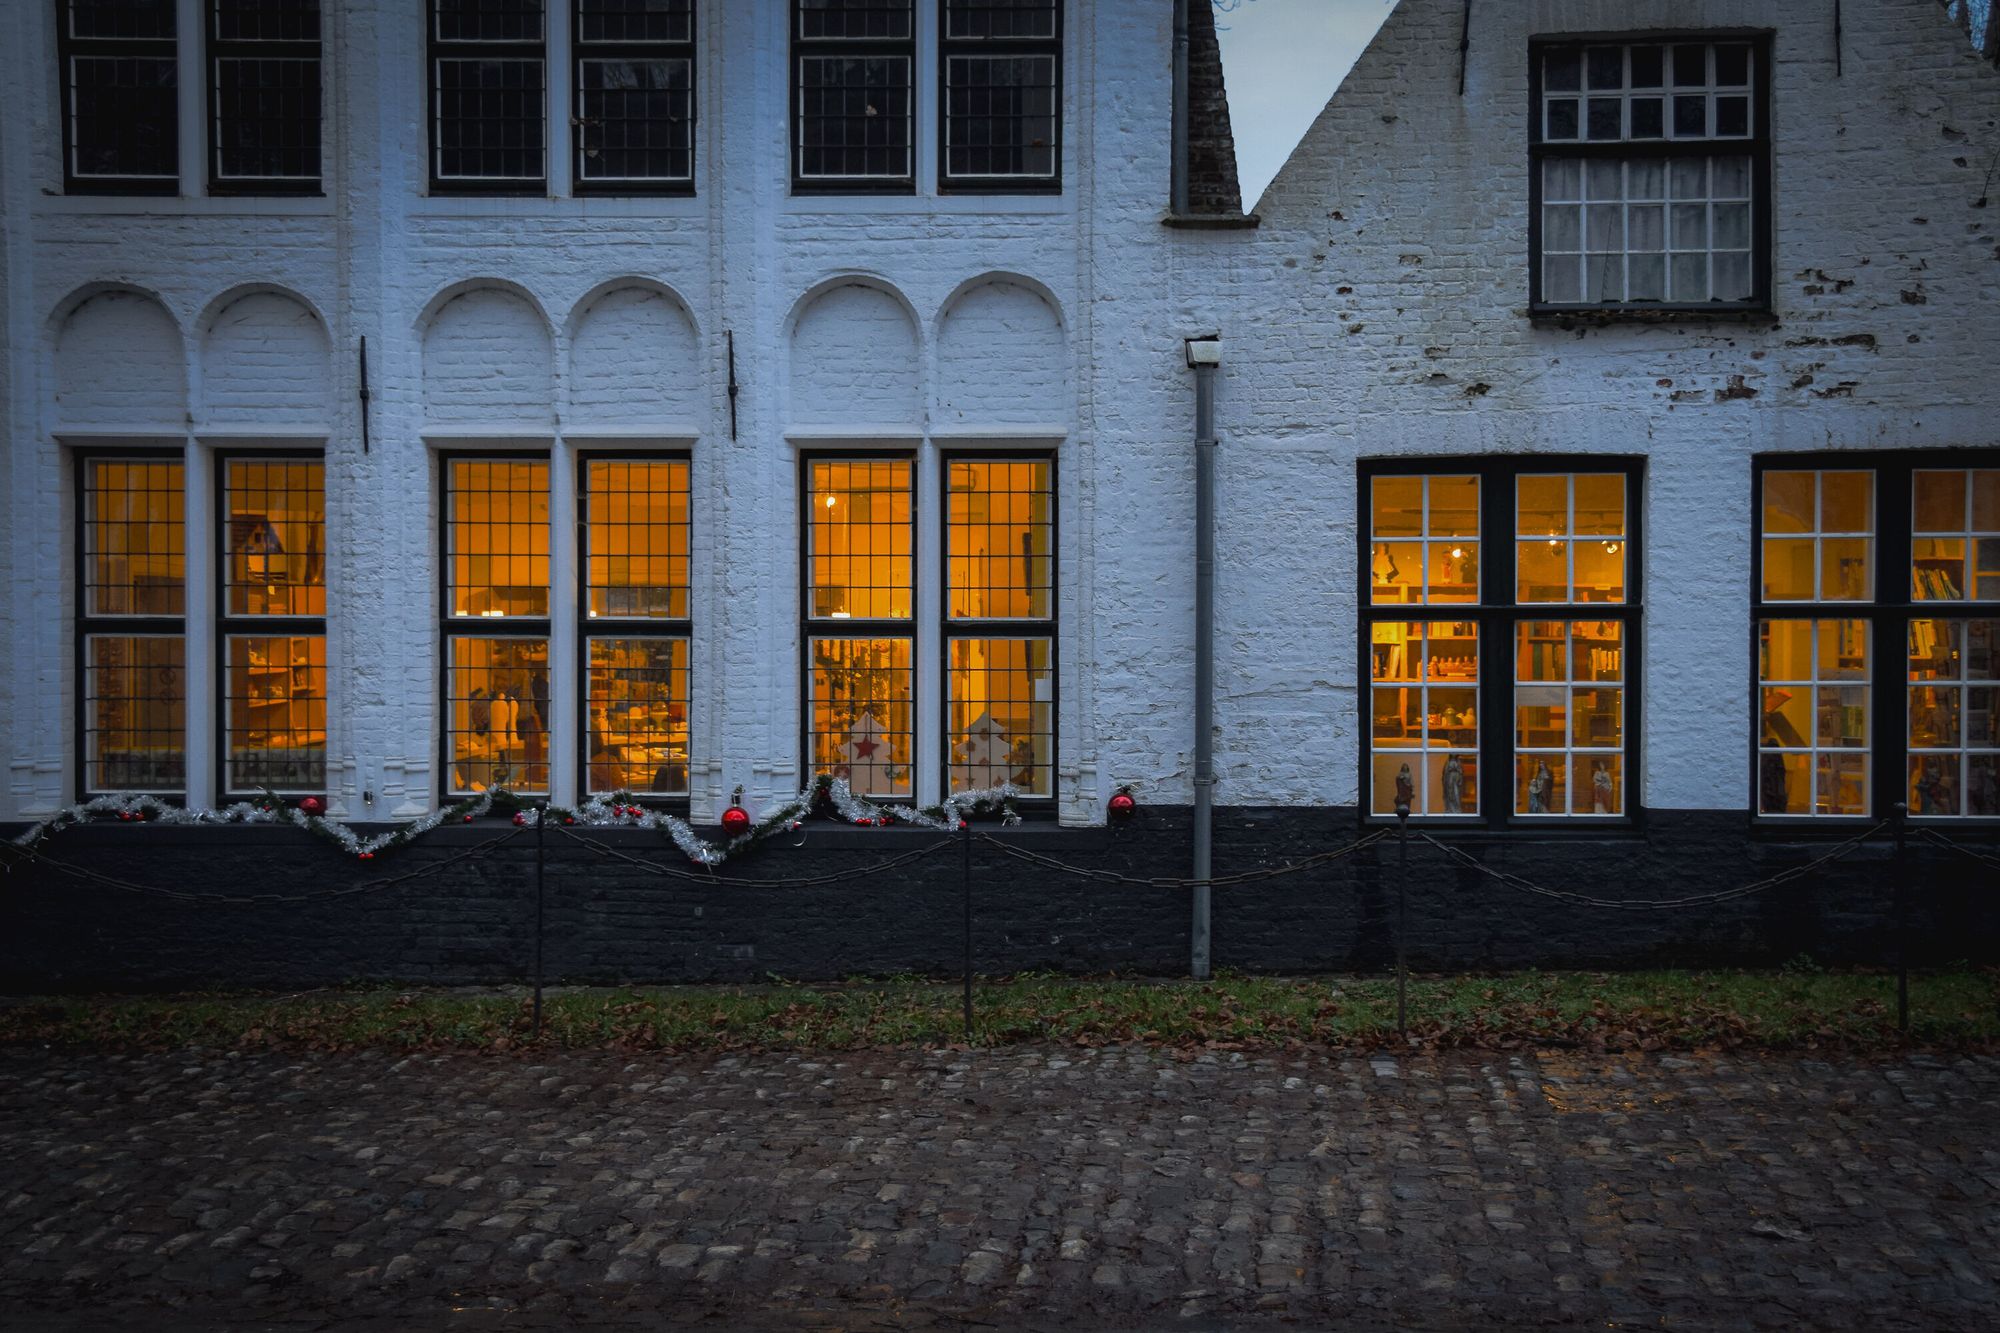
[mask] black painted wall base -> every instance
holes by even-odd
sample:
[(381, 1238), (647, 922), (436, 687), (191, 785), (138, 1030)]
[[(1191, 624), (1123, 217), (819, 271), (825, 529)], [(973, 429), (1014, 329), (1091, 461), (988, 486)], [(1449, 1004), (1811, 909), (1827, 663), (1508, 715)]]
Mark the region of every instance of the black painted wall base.
[[(85, 883), (41, 865), (18, 864), (0, 880), (0, 988), (10, 992), (297, 987), (362, 981), (461, 984), (527, 980), (534, 955), (535, 840), (531, 832), (492, 854), (401, 885), (291, 906), (192, 904)], [(957, 844), (906, 867), (822, 888), (770, 887), (753, 882), (855, 869), (940, 840), (934, 833), (809, 824), (802, 846), (775, 846), (698, 881), (665, 878), (548, 835), (544, 954), (550, 983), (818, 980), (896, 973), (953, 974), (961, 964), (962, 853)], [(1912, 962), (2000, 961), (2000, 898), (1988, 867), (1913, 838), (1901, 864), (1886, 837), (1829, 868), (1759, 894), (1703, 908), (1658, 912), (1575, 906), (1502, 885), (1414, 839), (1409, 849), (1409, 960), (1421, 970), (1777, 965), (1806, 956), (1823, 964), (1887, 964), (1896, 957), (1895, 889), (1907, 888)], [(1184, 975), (1188, 969), (1189, 891), (1096, 883), (1030, 867), (977, 840), (973, 845), (974, 967), (983, 974), (1044, 970)], [(279, 894), (337, 890), (443, 861), (506, 828), (499, 821), (438, 830), (410, 849), (376, 862), (358, 863), (294, 828), (89, 825), (43, 843), (45, 856), (139, 883), (198, 893)], [(1459, 835), (1452, 839), (1487, 863), (1553, 888), (1624, 900), (1671, 898), (1734, 887), (1823, 854), (1838, 838), (1769, 836), (1736, 812), (1652, 812), (1643, 830), (1607, 836)], [(1307, 873), (1213, 891), (1213, 966), (1265, 972), (1370, 971), (1393, 963), (1400, 850), (1393, 839)], [(1152, 807), (1126, 829), (1067, 830), (1033, 826), (975, 829), (1081, 866), (1140, 876), (1185, 876), (1189, 863), (1189, 810)], [(1281, 865), (1357, 837), (1353, 810), (1228, 808), (1217, 812), (1216, 876)], [(592, 829), (616, 848), (679, 867), (679, 854), (658, 834)], [(1993, 833), (1954, 835), (1994, 850)]]

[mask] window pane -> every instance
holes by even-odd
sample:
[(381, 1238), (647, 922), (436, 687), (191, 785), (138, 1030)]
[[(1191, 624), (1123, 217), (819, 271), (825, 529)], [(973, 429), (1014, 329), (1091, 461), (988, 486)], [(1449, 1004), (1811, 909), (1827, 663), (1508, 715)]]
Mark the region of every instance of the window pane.
[(689, 562), (690, 558), (689, 465), (685, 460), (592, 460), (586, 465), (587, 561), (587, 613), (588, 617), (686, 619), (689, 614)]
[(1054, 37), (1056, 30), (1056, 0), (945, 0), (945, 32), (948, 39), (1033, 39)]
[(131, 636), (93, 635), (86, 640), (86, 678), (84, 684), (84, 743), (87, 788), (94, 792), (179, 792), (185, 788), (185, 674), (184, 641), (180, 636)]
[(526, 182), (543, 180), (545, 173), (545, 72), (542, 58), (447, 58), (434, 61), (435, 174), (439, 180)]
[(90, 459), (84, 468), (86, 614), (176, 616), (184, 613), (185, 578), (184, 471), (181, 462), (158, 459), (105, 459)]
[(2000, 598), (2000, 539), (1987, 535), (2000, 520), (2000, 512), (1994, 512), (1993, 495), (2000, 470), (1920, 470), (1913, 476), (1913, 522), (1911, 595), (1918, 602)]
[(1622, 474), (1525, 474), (1517, 477), (1517, 600), (1524, 602), (1589, 602), (1614, 603), (1626, 601), (1625, 480)]
[(233, 792), (253, 792), (265, 789), (283, 793), (316, 793), (324, 790), (327, 716), (325, 638), (321, 634), (289, 636), (229, 636), (226, 649), (225, 702), (227, 717), (227, 789)]
[(548, 463), (542, 460), (491, 459), (446, 461), (448, 614), (455, 617), (547, 616), (549, 607), (549, 546)]
[(952, 638), (949, 647), (947, 746), (951, 791), (982, 790), (1009, 782), (1038, 797), (1053, 795), (1054, 690), (1050, 640), (1044, 639)]
[(1376, 536), (1409, 534), (1422, 540), (1375, 542), (1370, 557), (1372, 600), (1377, 603), (1473, 603), (1479, 599), (1478, 477), (1442, 475), (1410, 477), (1380, 477), (1372, 479), (1372, 526)]
[(225, 464), (226, 544), (225, 582), (227, 614), (238, 616), (320, 616), (325, 614), (326, 541), (323, 463), (316, 459), (231, 459)]
[(810, 644), (811, 667), (808, 706), (808, 753), (814, 773), (846, 778), (857, 796), (908, 797), (912, 790), (913, 728), (911, 642), (908, 638), (846, 639), (816, 638)]
[(448, 42), (538, 42), (544, 37), (544, 0), (432, 0), (438, 40)]
[(213, 170), (220, 181), (312, 183), (320, 177), (321, 113), (320, 0), (214, 0), (212, 42), (209, 52), (213, 120), (212, 133)]
[(177, 94), (177, 61), (172, 57), (89, 55), (81, 45), (68, 59), (72, 172), (79, 177), (167, 183), (178, 177)]
[(905, 56), (804, 56), (798, 58), (798, 174), (805, 179), (903, 179), (911, 176), (911, 61)]
[(808, 466), (807, 499), (809, 616), (827, 619), (908, 619), (912, 614), (912, 464), (906, 459), (812, 461)]
[(1976, 682), (1993, 680), (1996, 646), (2000, 646), (2000, 620), (1917, 619), (1909, 623), (1907, 704), (1909, 803), (1912, 814), (1940, 817), (1967, 815), (1984, 818), (2000, 813), (2000, 687)]
[(1053, 542), (1051, 466), (1046, 460), (954, 461), (949, 462), (946, 530), (949, 616), (959, 619), (1048, 618), (1053, 614)]
[(1372, 532), (1376, 538), (1421, 536), (1424, 528), (1424, 477), (1377, 477), (1372, 480)]
[(1622, 754), (1625, 743), (1623, 622), (1608, 621), (1525, 621), (1515, 629), (1515, 714), (1516, 770), (1515, 813), (1526, 815), (1613, 815), (1623, 813)]
[(1054, 55), (951, 56), (945, 58), (945, 173), (950, 177), (1007, 177), (1047, 180), (1056, 172), (1057, 61)]
[(549, 714), (548, 641), (544, 638), (480, 638), (451, 636), (447, 688), (447, 749), (450, 759), (449, 790), (460, 795), (502, 785), (518, 791), (546, 793), (548, 781), (547, 719)]
[(1868, 622), (1859, 620), (1797, 620), (1766, 620), (1759, 624), (1759, 709), (1758, 812), (1765, 814), (1818, 815), (1861, 815), (1869, 810), (1869, 711)]
[(912, 36), (911, 0), (798, 0), (799, 35), (806, 40), (883, 40), (903, 39)]
[(684, 181), (692, 178), (693, 146), (692, 63), (685, 59), (589, 59), (578, 61), (577, 88), (580, 129), (579, 177), (585, 180), (629, 180)]
[[(1774, 471), (1763, 474), (1763, 595), (1766, 600), (1867, 600), (1873, 596), (1873, 473), (1861, 471)], [(1800, 534), (1771, 540), (1770, 533)]]
[(693, 40), (693, 0), (578, 0), (576, 30), (579, 42), (636, 43), (678, 43)]
[(1371, 627), (1371, 749), (1371, 810), (1377, 814), (1394, 814), (1398, 799), (1409, 801), (1413, 813), (1436, 815), (1477, 814), (1478, 731), (1477, 698), (1479, 649), (1476, 624), (1468, 622), (1380, 621)]
[(587, 790), (596, 793), (623, 791), (653, 795), (685, 795), (688, 789), (689, 644), (685, 638), (590, 638), (587, 685)]

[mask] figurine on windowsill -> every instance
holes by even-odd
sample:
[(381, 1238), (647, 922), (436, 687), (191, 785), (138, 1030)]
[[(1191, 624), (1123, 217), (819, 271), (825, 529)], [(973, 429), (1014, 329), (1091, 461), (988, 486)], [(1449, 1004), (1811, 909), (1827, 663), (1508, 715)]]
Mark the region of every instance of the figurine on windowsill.
[(1415, 792), (1412, 772), (1408, 763), (1404, 763), (1400, 767), (1395, 779), (1396, 802), (1399, 811), (1406, 808), (1413, 809)]
[(1595, 814), (1608, 814), (1615, 813), (1612, 781), (1605, 766), (1601, 762), (1594, 766), (1593, 783), (1593, 808)]
[(1448, 757), (1443, 770), (1442, 781), (1444, 812), (1448, 814), (1463, 814), (1464, 772), (1460, 759), (1455, 753)]
[(1545, 761), (1538, 761), (1536, 769), (1527, 786), (1528, 814), (1544, 814), (1549, 813), (1548, 801), (1553, 784), (1552, 773)]

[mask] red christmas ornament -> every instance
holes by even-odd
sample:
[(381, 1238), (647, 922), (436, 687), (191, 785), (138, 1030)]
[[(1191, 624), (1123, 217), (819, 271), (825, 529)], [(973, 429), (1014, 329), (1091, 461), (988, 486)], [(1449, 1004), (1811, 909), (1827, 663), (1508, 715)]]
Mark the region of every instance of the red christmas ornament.
[(326, 804), (317, 796), (307, 796), (299, 802), (299, 808), (301, 812), (310, 817), (318, 817), (324, 814)]
[(525, 827), (527, 823), (526, 812), (516, 812), (513, 817), (512, 821), (516, 827)]
[(462, 822), (466, 823), (470, 823), (474, 821), (474, 815), (470, 813), (467, 813), (462, 816)]
[(576, 821), (573, 815), (564, 815), (562, 822), (566, 825), (574, 825)]
[(1110, 817), (1114, 822), (1123, 823), (1129, 821), (1136, 811), (1136, 801), (1127, 788), (1122, 788), (1110, 798), (1107, 808)]
[(371, 851), (363, 851), (358, 854), (358, 859), (366, 861), (373, 859), (375, 854)]
[(748, 811), (742, 806), (743, 788), (739, 783), (732, 794), (730, 806), (723, 811), (721, 817), (721, 827), (724, 833), (733, 839), (748, 834), (753, 824)]

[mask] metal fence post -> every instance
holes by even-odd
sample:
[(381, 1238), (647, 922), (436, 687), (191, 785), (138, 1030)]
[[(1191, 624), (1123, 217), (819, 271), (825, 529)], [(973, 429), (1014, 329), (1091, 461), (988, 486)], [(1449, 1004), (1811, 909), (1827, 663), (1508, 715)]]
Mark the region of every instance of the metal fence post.
[(1907, 826), (1908, 804), (1899, 802), (1891, 808), (1895, 851), (1894, 884), (1894, 909), (1896, 921), (1897, 981), (1897, 1020), (1899, 1033), (1907, 1035), (1909, 1028), (1908, 925), (1906, 884), (1909, 874), (1907, 851)]
[(545, 830), (548, 812), (547, 802), (539, 808), (536, 823), (535, 933), (534, 947), (533, 1035), (538, 1040), (542, 1033), (543, 1019), (545, 862)]
[(1408, 824), (1411, 808), (1408, 802), (1399, 800), (1395, 808), (1399, 824), (1400, 846), (1400, 865), (1397, 880), (1398, 915), (1397, 938), (1397, 1012), (1399, 1036), (1407, 1041), (1407, 947), (1408, 925), (1407, 894), (1409, 871), (1409, 851)]
[(971, 1043), (973, 1035), (973, 991), (972, 987), (973, 967), (972, 940), (972, 833), (968, 821), (961, 831), (962, 861), (962, 1012), (964, 1035), (967, 1045)]

